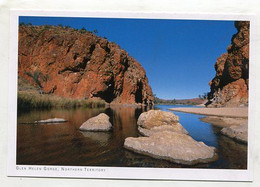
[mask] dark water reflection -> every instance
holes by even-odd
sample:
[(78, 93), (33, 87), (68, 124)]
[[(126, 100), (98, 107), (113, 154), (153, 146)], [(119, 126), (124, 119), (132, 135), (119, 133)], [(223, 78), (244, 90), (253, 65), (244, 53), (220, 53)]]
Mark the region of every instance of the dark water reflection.
[[(103, 166), (126, 167), (168, 167), (177, 168), (190, 167), (173, 163), (166, 161), (154, 159), (147, 156), (134, 153), (123, 148), (125, 138), (138, 136), (136, 123), (139, 116), (143, 111), (147, 111), (147, 109), (130, 107), (115, 107), (104, 109), (79, 109), (65, 110), (31, 111), (18, 114), (17, 137), (17, 164), (34, 165), (56, 165), (79, 166)], [(219, 160), (210, 164), (199, 164), (192, 167), (197, 168), (246, 168), (247, 162), (247, 146), (237, 143), (230, 139), (219, 134), (219, 129), (213, 127), (209, 124), (202, 122), (197, 118), (202, 116), (182, 113), (178, 113), (182, 124), (189, 132), (194, 139), (205, 142), (207, 145), (211, 145), (218, 148), (220, 156)], [(82, 123), (102, 112), (104, 112), (110, 116), (110, 120), (113, 125), (113, 131), (109, 132), (82, 132), (78, 130)], [(63, 118), (69, 121), (65, 123), (55, 124), (36, 125), (31, 123), (37, 120), (43, 119), (54, 118), (54, 117)], [(159, 106), (163, 111), (170, 106)]]

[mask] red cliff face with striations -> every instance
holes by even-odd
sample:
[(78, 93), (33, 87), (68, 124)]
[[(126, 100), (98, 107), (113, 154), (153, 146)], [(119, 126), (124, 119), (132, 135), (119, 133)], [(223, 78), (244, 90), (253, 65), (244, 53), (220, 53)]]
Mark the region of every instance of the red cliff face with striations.
[(219, 57), (215, 65), (216, 75), (210, 83), (211, 91), (209, 94), (209, 106), (217, 107), (228, 106), (235, 106), (248, 105), (249, 74), (249, 22), (245, 21), (236, 21), (235, 26), (238, 32), (232, 37), (231, 44), (227, 49), (227, 53), (224, 54)]
[(19, 76), (27, 80), (32, 84), (37, 85), (45, 93), (54, 94), (63, 97), (91, 99), (89, 98), (99, 98), (104, 100), (109, 103), (120, 104), (153, 104), (153, 94), (148, 82), (145, 71), (141, 65), (136, 60), (129, 56), (127, 52), (123, 50), (116, 44), (85, 30), (78, 30), (70, 28), (66, 28), (54, 26), (19, 26), (19, 53), (18, 66)]

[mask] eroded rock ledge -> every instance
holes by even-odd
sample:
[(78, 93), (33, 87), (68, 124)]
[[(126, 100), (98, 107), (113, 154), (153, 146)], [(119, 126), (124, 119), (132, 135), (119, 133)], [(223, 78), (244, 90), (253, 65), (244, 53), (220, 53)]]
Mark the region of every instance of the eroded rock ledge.
[(238, 141), (243, 143), (247, 143), (248, 141), (248, 125), (246, 124), (241, 124), (243, 125), (235, 126), (227, 127), (222, 129), (221, 132), (223, 134)]

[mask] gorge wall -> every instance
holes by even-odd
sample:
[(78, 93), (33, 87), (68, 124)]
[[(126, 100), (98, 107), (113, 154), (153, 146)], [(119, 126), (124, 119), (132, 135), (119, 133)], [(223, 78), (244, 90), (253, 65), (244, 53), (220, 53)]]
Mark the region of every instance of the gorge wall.
[(99, 98), (104, 100), (109, 103), (120, 104), (144, 104), (148, 105), (153, 104), (153, 95), (151, 87), (149, 86), (145, 71), (141, 65), (124, 50), (123, 50), (116, 44), (94, 34), (84, 29), (78, 30), (72, 28), (57, 26), (42, 26), (20, 25), (19, 30), (18, 75), (27, 80), (31, 84), (37, 86), (46, 94), (54, 94), (63, 97), (91, 99), (89, 98)]
[(211, 91), (208, 96), (208, 106), (216, 107), (231, 106), (244, 106), (248, 104), (249, 77), (249, 29), (250, 25), (248, 21), (236, 21), (235, 26), (238, 32), (232, 37), (230, 47), (229, 45), (227, 49), (227, 53), (221, 55), (217, 60), (215, 65), (216, 75), (209, 83)]

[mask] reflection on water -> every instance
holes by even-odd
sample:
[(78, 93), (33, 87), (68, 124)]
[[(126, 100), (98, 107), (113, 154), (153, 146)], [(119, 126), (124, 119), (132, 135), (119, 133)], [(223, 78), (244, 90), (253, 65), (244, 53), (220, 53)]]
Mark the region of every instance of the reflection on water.
[(109, 132), (93, 132), (83, 131), (81, 132), (84, 137), (87, 138), (88, 138), (104, 146), (106, 146), (109, 141), (111, 137), (111, 133)]
[[(98, 166), (131, 167), (170, 167), (174, 168), (187, 167), (191, 167), (151, 158), (150, 157), (134, 153), (123, 148), (125, 138), (138, 136), (136, 123), (139, 116), (143, 111), (147, 111), (147, 109), (130, 107), (115, 107), (103, 109), (77, 109), (65, 110), (59, 109), (44, 111), (32, 111), (18, 114), (17, 137), (17, 164), (36, 165)], [(198, 141), (202, 141), (209, 145), (217, 147), (220, 157), (218, 161), (208, 164), (199, 164), (192, 167), (196, 168), (246, 168), (247, 162), (247, 146), (242, 144), (237, 143), (227, 137), (220, 135), (218, 128), (214, 128), (209, 124), (200, 121), (198, 115), (175, 112), (175, 114), (179, 115), (181, 124), (187, 129), (192, 137)], [(110, 117), (110, 121), (113, 125), (113, 131), (109, 132), (83, 132), (78, 130), (82, 123), (104, 111)], [(68, 122), (59, 124), (39, 125), (32, 124), (32, 122), (43, 119), (54, 118), (54, 117), (67, 119)], [(166, 106), (160, 105), (158, 109), (165, 110), (173, 106)]]

